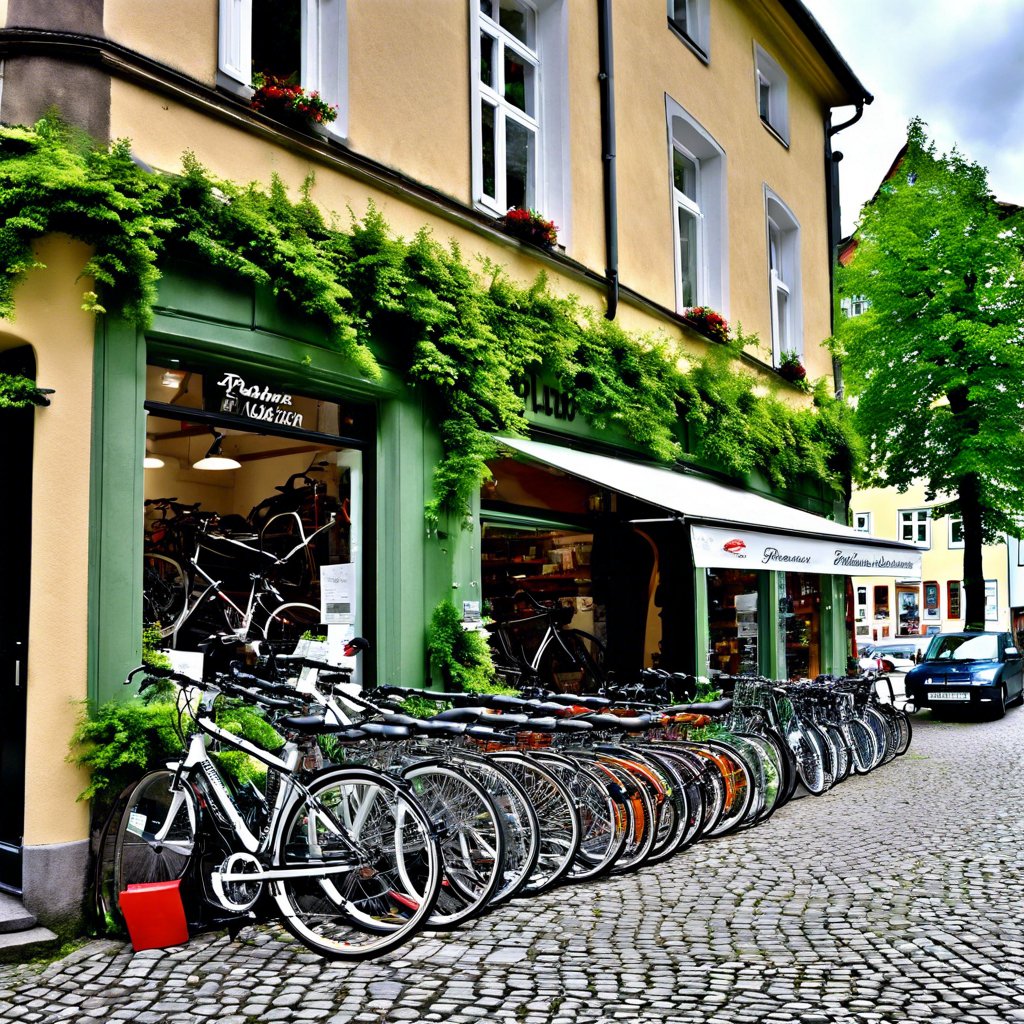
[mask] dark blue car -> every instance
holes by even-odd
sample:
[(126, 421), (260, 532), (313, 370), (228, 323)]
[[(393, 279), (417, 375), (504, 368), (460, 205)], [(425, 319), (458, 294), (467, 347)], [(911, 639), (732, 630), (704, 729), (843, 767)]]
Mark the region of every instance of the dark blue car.
[(908, 672), (905, 678), (905, 692), (916, 708), (970, 708), (987, 711), (994, 717), (1002, 717), (1006, 709), (1024, 703), (1024, 661), (1010, 633), (1005, 631), (944, 633), (934, 636), (922, 663)]

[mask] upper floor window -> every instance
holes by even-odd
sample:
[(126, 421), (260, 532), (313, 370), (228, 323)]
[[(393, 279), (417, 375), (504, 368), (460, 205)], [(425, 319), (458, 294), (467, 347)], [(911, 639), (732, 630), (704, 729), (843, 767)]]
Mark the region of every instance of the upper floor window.
[(758, 113), (763, 123), (768, 127), (787, 145), (789, 141), (788, 122), (788, 79), (778, 62), (759, 45), (755, 43), (755, 67), (756, 101)]
[(535, 209), (558, 224), (560, 241), (566, 241), (568, 157), (565, 74), (565, 12), (563, 0), (471, 0), (473, 31), (471, 35), (475, 98), (472, 114), (474, 191), (475, 202), (499, 215), (514, 207)]
[(871, 529), (871, 512), (864, 513), (854, 513), (854, 529), (860, 532), (870, 533)]
[(783, 353), (803, 354), (800, 245), (799, 225), (791, 212), (776, 195), (766, 188), (767, 235), (770, 306), (773, 358), (777, 366)]
[(950, 516), (948, 519), (948, 547), (952, 549), (964, 547), (963, 523), (961, 518)]
[(870, 307), (870, 302), (864, 295), (842, 299), (840, 304), (842, 312), (848, 317), (854, 317), (862, 314)]
[(347, 0), (219, 0), (218, 85), (246, 98), (250, 96), (254, 74), (265, 73), (300, 85), (308, 92), (317, 92), (324, 101), (337, 108), (337, 119), (324, 127), (330, 134), (340, 137), (347, 136), (348, 83), (347, 78)]
[(710, 52), (709, 42), (710, 28), (710, 0), (667, 0), (667, 10), (669, 23), (701, 58), (707, 62)]
[(899, 517), (900, 540), (921, 547), (930, 547), (931, 541), (931, 522), (930, 509), (913, 509), (911, 510), (900, 510)]
[(727, 267), (725, 240), (725, 155), (717, 143), (692, 117), (670, 98), (666, 97), (670, 150), (670, 181), (676, 280), (676, 309), (680, 311), (696, 305), (708, 306), (726, 315), (726, 289)]

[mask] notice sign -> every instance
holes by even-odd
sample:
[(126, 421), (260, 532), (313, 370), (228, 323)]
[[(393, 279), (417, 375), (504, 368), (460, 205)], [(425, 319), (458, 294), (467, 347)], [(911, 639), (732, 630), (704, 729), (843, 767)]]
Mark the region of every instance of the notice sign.
[(250, 380), (235, 372), (226, 371), (219, 373), (211, 373), (204, 376), (204, 404), (207, 410), (226, 413), (262, 423), (298, 428), (303, 427), (303, 415), (294, 409), (294, 396), (278, 388), (269, 386), (262, 382)]
[(856, 539), (811, 537), (792, 534), (768, 534), (742, 528), (710, 527), (693, 525), (690, 530), (696, 567), (725, 567), (749, 570), (768, 570), (854, 576), (882, 576), (912, 579), (921, 577), (921, 550), (896, 544), (860, 543)]
[(332, 565), (321, 565), (320, 570), (321, 596), (321, 621), (326, 624), (355, 624), (355, 614), (354, 566), (351, 562)]

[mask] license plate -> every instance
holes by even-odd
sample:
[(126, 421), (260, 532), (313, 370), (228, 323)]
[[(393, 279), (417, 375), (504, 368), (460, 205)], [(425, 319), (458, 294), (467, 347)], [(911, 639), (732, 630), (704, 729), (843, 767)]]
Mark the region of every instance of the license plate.
[(929, 701), (970, 701), (970, 693), (961, 691), (928, 691), (928, 697)]

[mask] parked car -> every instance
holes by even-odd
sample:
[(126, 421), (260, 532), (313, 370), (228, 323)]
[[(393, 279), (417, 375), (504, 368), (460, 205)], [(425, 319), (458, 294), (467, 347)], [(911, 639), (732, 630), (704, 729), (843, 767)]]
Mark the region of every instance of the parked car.
[(897, 640), (873, 642), (869, 645), (861, 645), (860, 668), (867, 671), (906, 672), (917, 665), (933, 638), (929, 636), (911, 636)]
[(916, 708), (959, 707), (989, 710), (994, 717), (1002, 717), (1006, 708), (1024, 703), (1024, 661), (1010, 632), (976, 631), (938, 634), (933, 636), (923, 662), (907, 672), (904, 683), (906, 695)]

